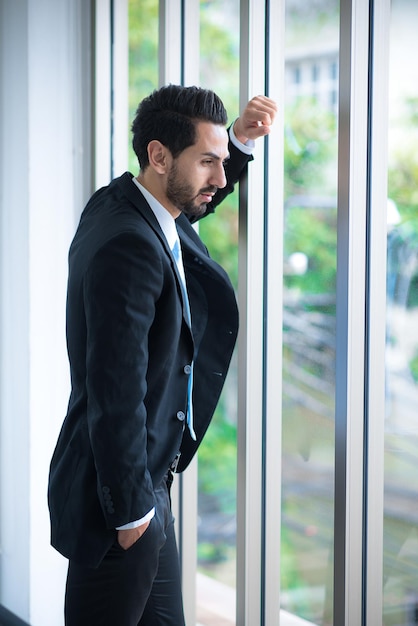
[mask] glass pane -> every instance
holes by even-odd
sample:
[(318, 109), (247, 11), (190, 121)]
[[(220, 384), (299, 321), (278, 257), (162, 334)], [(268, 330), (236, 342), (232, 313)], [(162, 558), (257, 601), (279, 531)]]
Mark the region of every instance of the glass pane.
[[(237, 371), (236, 356), (234, 355), (221, 399), (210, 427), (199, 449), (198, 462), (198, 557), (197, 620), (202, 626), (235, 624), (236, 515), (236, 439), (237, 417)], [(227, 109), (230, 124), (239, 113), (239, 0), (200, 0), (200, 86), (214, 90), (222, 99)], [(238, 197), (236, 191), (218, 207), (215, 216), (210, 216), (199, 223), (199, 233), (209, 250), (212, 257), (220, 263), (228, 273), (235, 287), (237, 287), (238, 265)]]
[[(159, 0), (128, 0), (129, 40), (129, 118), (130, 124), (134, 118), (136, 110), (140, 101), (151, 93), (154, 89), (158, 88), (158, 24)], [(136, 174), (138, 170), (137, 158), (130, 145), (129, 160), (129, 168), (131, 172)], [(129, 129), (129, 137), (131, 141), (131, 134)]]
[(339, 4), (337, 0), (318, 2), (286, 0), (286, 40), (285, 177), (283, 377), (282, 543), (281, 599), (282, 609), (317, 625), (331, 625), (333, 621), (332, 600), (333, 556), (335, 347), (337, 138), (338, 59), (339, 55)]
[(418, 22), (418, 3), (406, 0), (392, 0), (390, 54), (389, 119), (389, 186), (387, 256), (387, 312), (385, 451), (383, 625), (415, 625), (418, 621), (418, 493), (417, 470), (418, 448), (418, 230), (418, 157), (417, 153), (418, 131), (418, 68), (414, 61), (418, 48), (416, 29)]

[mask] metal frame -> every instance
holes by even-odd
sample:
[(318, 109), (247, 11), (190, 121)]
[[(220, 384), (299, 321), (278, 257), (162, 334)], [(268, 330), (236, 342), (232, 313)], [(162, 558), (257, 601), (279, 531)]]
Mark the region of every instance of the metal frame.
[(383, 601), (383, 533), (384, 511), (384, 436), (385, 388), (386, 314), (386, 280), (382, 280), (382, 276), (386, 277), (387, 235), (386, 209), (387, 203), (388, 141), (388, 109), (389, 35), (391, 8), (391, 0), (373, 0), (371, 15), (371, 55), (370, 72), (372, 91), (370, 105), (371, 116), (370, 131), (368, 243), (368, 346), (367, 365), (368, 369), (367, 420), (368, 425), (366, 447), (367, 510), (364, 531), (368, 534), (365, 552), (366, 562), (366, 580), (364, 617), (366, 626), (381, 626)]
[(334, 546), (334, 626), (362, 624), (363, 564), (363, 476), (364, 466), (365, 378), (366, 328), (365, 310), (366, 306), (366, 226), (367, 206), (368, 112), (369, 5), (363, 0), (340, 0), (340, 77), (339, 100), (339, 150), (337, 250), (337, 310), (335, 432), (335, 499)]
[(341, 0), (340, 56), (338, 244), (337, 303), (336, 432), (335, 475), (334, 625), (380, 625), (382, 617), (383, 499), (383, 466), (385, 350), (385, 318), (386, 284), (380, 278), (386, 267), (387, 140), (388, 37), (390, 12), (390, 0), (382, 2), (355, 0)]
[(278, 106), (278, 113), (271, 133), (266, 141), (265, 151), (266, 165), (266, 273), (265, 286), (266, 308), (265, 353), (266, 417), (265, 440), (265, 474), (264, 579), (265, 591), (264, 624), (271, 626), (279, 625), (280, 621), (281, 503), (281, 465), (282, 433), (282, 343), (283, 275), (283, 237), (284, 207), (282, 203), (284, 182), (284, 144), (283, 121), (285, 105), (284, 75), (285, 67), (284, 58), (285, 0), (271, 0), (268, 5), (266, 36), (266, 95), (274, 99)]
[[(264, 593), (264, 571), (262, 536), (264, 520), (263, 473), (263, 432), (265, 423), (264, 388), (264, 295), (265, 263), (264, 258), (265, 214), (264, 161), (259, 142), (255, 149), (255, 159), (249, 169), (246, 184), (240, 184), (239, 230), (239, 272), (238, 293), (241, 323), (238, 344), (238, 429), (237, 440), (238, 451), (237, 468), (237, 623), (242, 624), (262, 624), (262, 612)], [(243, 0), (241, 4), (240, 57), (240, 110), (244, 107), (252, 95), (265, 93), (265, 11), (253, 0)]]
[(279, 624), (280, 616), (279, 590), (280, 586), (280, 463), (276, 462), (281, 455), (281, 366), (282, 290), (280, 277), (282, 273), (282, 233), (283, 211), (282, 201), (283, 177), (283, 141), (282, 136), (284, 56), (284, 2), (266, 2), (262, 8), (257, 0), (241, 1), (240, 97), (241, 110), (253, 95), (268, 94), (278, 102), (280, 112), (270, 137), (256, 146), (255, 160), (249, 169), (247, 185), (240, 184), (239, 297), (241, 316), (241, 328), (239, 340), (238, 427), (237, 572), (237, 624)]
[(111, 178), (111, 120), (112, 116), (111, 105), (111, 27), (110, 0), (103, 0), (95, 2), (94, 79), (95, 107), (94, 124), (94, 153), (95, 169), (94, 184), (95, 188), (108, 184)]
[(160, 0), (159, 5), (159, 82), (160, 86), (169, 83), (181, 84), (181, 70), (183, 61), (182, 56), (182, 18), (183, 20), (182, 0)]
[(94, 183), (95, 189), (108, 184), (110, 180), (127, 169), (128, 159), (128, 131), (129, 127), (128, 112), (128, 0), (95, 0), (95, 14), (94, 65), (95, 118), (94, 147), (95, 178)]

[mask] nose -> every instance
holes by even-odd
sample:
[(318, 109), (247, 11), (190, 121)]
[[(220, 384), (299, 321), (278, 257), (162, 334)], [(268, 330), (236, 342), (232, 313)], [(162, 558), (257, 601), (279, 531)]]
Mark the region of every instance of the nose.
[(217, 166), (216, 171), (214, 172), (212, 177), (210, 181), (210, 184), (217, 187), (217, 188), (221, 189), (225, 187), (227, 183), (224, 166), (222, 162), (220, 162)]

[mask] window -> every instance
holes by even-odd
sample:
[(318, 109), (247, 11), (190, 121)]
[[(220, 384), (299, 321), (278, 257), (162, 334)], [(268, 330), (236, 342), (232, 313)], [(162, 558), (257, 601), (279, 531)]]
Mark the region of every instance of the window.
[(384, 497), (383, 610), (383, 623), (390, 625), (404, 625), (416, 623), (418, 614), (418, 555), (417, 513), (418, 485), (416, 478), (416, 462), (418, 451), (418, 425), (416, 411), (418, 404), (418, 338), (416, 321), (418, 313), (418, 228), (416, 192), (418, 181), (418, 161), (416, 156), (418, 105), (417, 73), (411, 59), (418, 50), (413, 24), (418, 20), (418, 5), (400, 0), (392, 0), (390, 40), (389, 130), (389, 139), (387, 267), (386, 346), (386, 388), (384, 453), (385, 474)]
[[(281, 607), (317, 625), (332, 623), (332, 597), (334, 517), (334, 453), (335, 338), (337, 199), (337, 132), (336, 115), (318, 98), (313, 101), (310, 93), (287, 106), (285, 113), (285, 169), (283, 359), (282, 525)], [(286, 23), (286, 54), (291, 56), (295, 34), (303, 28), (306, 59), (311, 54), (311, 79), (318, 89), (321, 76), (319, 63), (314, 59), (327, 44), (323, 33), (331, 30), (338, 34), (338, 2), (330, 3), (326, 15), (309, 8), (309, 30), (306, 26), (306, 5), (288, 2), (292, 9)]]

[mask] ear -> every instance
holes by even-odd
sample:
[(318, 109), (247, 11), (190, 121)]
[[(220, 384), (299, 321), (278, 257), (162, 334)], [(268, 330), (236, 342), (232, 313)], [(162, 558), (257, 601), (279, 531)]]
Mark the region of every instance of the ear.
[(156, 140), (151, 140), (148, 145), (147, 148), (149, 163), (154, 170), (159, 174), (165, 174), (169, 165), (171, 156), (170, 151), (160, 141)]

